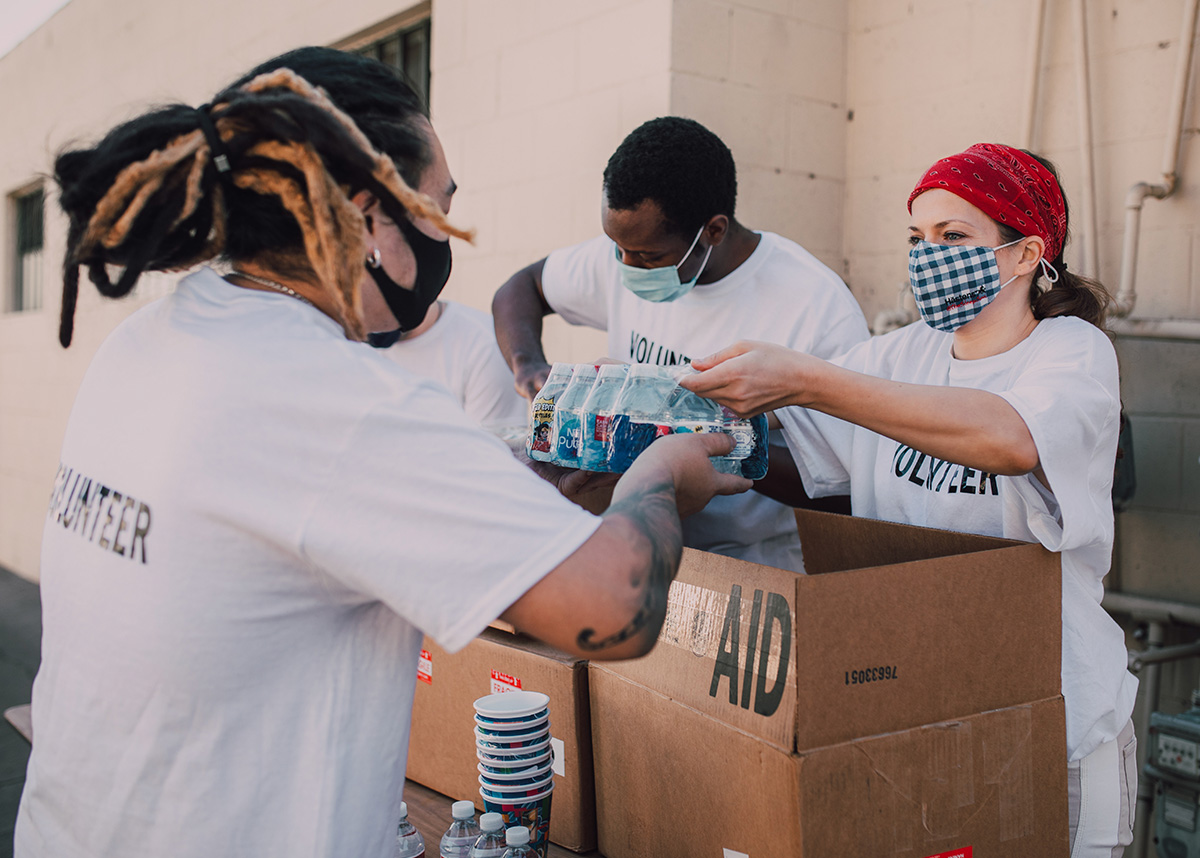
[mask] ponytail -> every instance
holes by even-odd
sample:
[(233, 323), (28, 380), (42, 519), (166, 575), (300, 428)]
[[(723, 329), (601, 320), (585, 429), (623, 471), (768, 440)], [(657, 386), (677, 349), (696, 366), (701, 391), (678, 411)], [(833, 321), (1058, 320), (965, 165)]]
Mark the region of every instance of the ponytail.
[(1098, 281), (1069, 272), (1061, 256), (1052, 264), (1059, 278), (1046, 289), (1040, 288), (1038, 283), (1041, 272), (1041, 266), (1036, 270), (1030, 291), (1030, 302), (1034, 317), (1039, 320), (1059, 316), (1076, 316), (1105, 331), (1107, 314), (1112, 303), (1112, 299), (1108, 292)]

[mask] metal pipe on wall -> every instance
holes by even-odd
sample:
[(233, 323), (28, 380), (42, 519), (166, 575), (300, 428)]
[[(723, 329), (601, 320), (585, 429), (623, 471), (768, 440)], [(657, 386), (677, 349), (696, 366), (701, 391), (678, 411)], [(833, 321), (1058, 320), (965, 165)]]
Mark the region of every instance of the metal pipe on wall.
[(1030, 70), (1025, 107), (1026, 109), (1020, 141), (1020, 147), (1030, 151), (1033, 147), (1034, 134), (1041, 75), (1041, 63), (1045, 22), (1045, 12), (1046, 0), (1033, 0), (1032, 36), (1030, 43), (1029, 68)]
[(1079, 116), (1079, 141), (1083, 183), (1082, 204), (1085, 261), (1083, 266), (1085, 275), (1093, 277), (1098, 276), (1098, 233), (1095, 200), (1095, 177), (1092, 126), (1092, 111), (1090, 95), (1090, 74), (1086, 0), (1076, 0), (1077, 36), (1077, 96)]
[[(1148, 735), (1150, 713), (1158, 708), (1160, 680), (1160, 664), (1151, 662), (1146, 666), (1140, 677), (1143, 696), (1143, 707), (1135, 725), (1135, 735), (1142, 738), (1138, 750), (1139, 773), (1144, 763), (1149, 743), (1146, 739)], [(1149, 845), (1149, 833), (1154, 807), (1154, 789), (1148, 778), (1139, 777), (1134, 832), (1130, 858), (1145, 858)], [(1152, 621), (1148, 624), (1146, 644), (1148, 653), (1161, 648), (1164, 641), (1164, 624), (1160, 621)]]
[(1116, 298), (1115, 314), (1119, 317), (1129, 316), (1136, 303), (1136, 268), (1142, 204), (1147, 197), (1162, 199), (1173, 194), (1178, 184), (1178, 164), (1184, 113), (1193, 55), (1197, 14), (1200, 9), (1200, 0), (1185, 0), (1180, 38), (1180, 49), (1170, 104), (1171, 108), (1165, 141), (1161, 184), (1138, 182), (1128, 190), (1125, 202), (1125, 228), (1119, 286)]

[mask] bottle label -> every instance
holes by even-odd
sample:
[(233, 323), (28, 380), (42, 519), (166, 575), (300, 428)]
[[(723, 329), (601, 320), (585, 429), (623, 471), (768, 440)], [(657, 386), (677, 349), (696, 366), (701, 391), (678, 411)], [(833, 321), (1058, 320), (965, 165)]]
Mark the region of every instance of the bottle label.
[(432, 660), (431, 653), (423, 648), (420, 652), (417, 676), (418, 680), (432, 685)]
[(734, 450), (720, 458), (729, 459), (743, 459), (749, 456), (754, 446), (754, 436), (750, 421), (725, 421), (704, 421), (682, 422), (675, 425), (675, 433), (687, 433), (708, 434), (722, 432), (731, 435), (735, 442)]
[(755, 446), (755, 434), (751, 420), (737, 420), (735, 421), (726, 421), (722, 430), (733, 437), (736, 445), (733, 451), (729, 454), (727, 458), (740, 459), (745, 459), (753, 453)]
[(531, 451), (546, 454), (551, 454), (551, 439), (555, 406), (555, 398), (543, 398), (539, 397), (532, 403), (532, 422)]
[(556, 447), (554, 455), (554, 461), (563, 464), (575, 464), (579, 458), (582, 436), (582, 431), (578, 415), (574, 413), (558, 413), (557, 418), (557, 426), (554, 435)]
[(594, 422), (592, 432), (592, 440), (598, 442), (602, 443), (606, 442), (609, 434), (609, 427), (612, 419), (611, 415), (603, 414), (597, 414), (592, 417)]

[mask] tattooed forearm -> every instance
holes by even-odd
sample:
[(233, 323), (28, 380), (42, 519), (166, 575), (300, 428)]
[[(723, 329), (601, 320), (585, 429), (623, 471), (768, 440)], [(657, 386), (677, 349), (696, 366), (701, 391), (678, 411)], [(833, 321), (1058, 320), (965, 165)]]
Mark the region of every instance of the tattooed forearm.
[(597, 631), (592, 628), (584, 628), (576, 638), (580, 650), (595, 652), (617, 646), (640, 634), (648, 627), (658, 630), (665, 616), (668, 590), (678, 567), (682, 551), (682, 533), (673, 483), (666, 479), (613, 503), (605, 514), (605, 518), (621, 516), (631, 524), (637, 533), (638, 549), (648, 560), (642, 567), (647, 571), (631, 580), (631, 587), (640, 592), (640, 605), (628, 623), (620, 631), (596, 640)]

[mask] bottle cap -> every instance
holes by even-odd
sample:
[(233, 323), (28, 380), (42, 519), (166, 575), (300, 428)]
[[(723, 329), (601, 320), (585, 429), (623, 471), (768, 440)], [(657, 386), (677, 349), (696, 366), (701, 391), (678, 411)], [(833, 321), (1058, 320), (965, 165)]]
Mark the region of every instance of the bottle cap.
[(657, 366), (652, 364), (634, 364), (629, 371), (629, 377), (633, 378), (642, 377), (657, 378), (666, 376), (663, 368)]
[(408, 814), (407, 802), (402, 802), (400, 808), (400, 819), (403, 820), (407, 818)]
[(630, 372), (630, 366), (627, 364), (604, 364), (599, 369), (599, 376), (602, 378), (623, 378)]
[(457, 801), (452, 804), (452, 817), (457, 820), (464, 819), (470, 819), (474, 817), (474, 803), (468, 800)]
[(577, 364), (574, 369), (573, 378), (596, 378), (598, 370), (597, 365), (591, 364)]
[(551, 375), (561, 376), (573, 374), (574, 369), (574, 365), (569, 363), (557, 362), (551, 365)]
[(506, 829), (506, 845), (510, 847), (527, 845), (530, 841), (530, 837), (528, 829), (524, 827), (514, 827)]
[(503, 828), (503, 818), (501, 814), (497, 813), (484, 813), (480, 818), (480, 830), (486, 832), (499, 831)]

